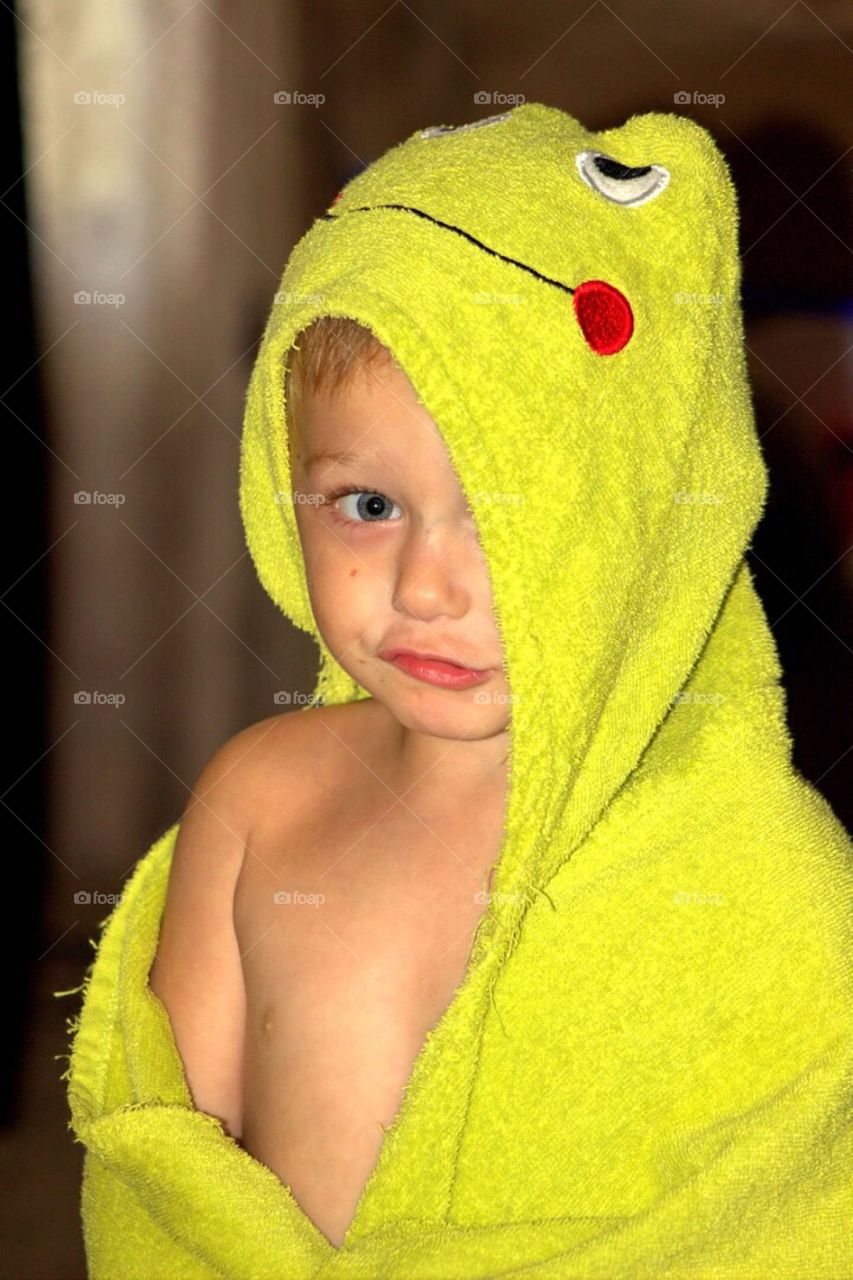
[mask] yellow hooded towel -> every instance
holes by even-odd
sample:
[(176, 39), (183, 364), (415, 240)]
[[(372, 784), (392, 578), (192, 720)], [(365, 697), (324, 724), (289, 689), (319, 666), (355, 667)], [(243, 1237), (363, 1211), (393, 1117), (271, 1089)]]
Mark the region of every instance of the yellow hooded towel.
[(756, 435), (744, 361), (735, 193), (723, 156), (705, 129), (677, 114), (635, 114), (620, 127), (593, 133), (559, 109), (529, 104), (458, 128), (435, 126), (412, 135), (355, 177), (292, 251), (248, 387), (241, 464), (241, 511), (259, 580), (288, 619), (316, 638), (322, 663), (315, 693), (329, 705), (367, 696), (330, 655), (313, 619), (291, 504), (283, 398), (284, 361), (297, 333), (319, 315), (352, 316), (392, 351), (439, 428), (478, 525), (511, 692), (510, 777), (502, 850), (462, 983), (425, 1042), (341, 1249), (332, 1246), (276, 1176), (193, 1105), (164, 1007), (148, 987), (178, 823), (141, 858), (105, 926), (84, 985), (66, 1073), (73, 1135), (86, 1146), (81, 1212), (93, 1280), (333, 1280), (636, 1279), (642, 1277), (853, 1277), (846, 1221), (851, 1196), (851, 840), (824, 798), (793, 769), (778, 654), (744, 554), (765, 502), (767, 477)]

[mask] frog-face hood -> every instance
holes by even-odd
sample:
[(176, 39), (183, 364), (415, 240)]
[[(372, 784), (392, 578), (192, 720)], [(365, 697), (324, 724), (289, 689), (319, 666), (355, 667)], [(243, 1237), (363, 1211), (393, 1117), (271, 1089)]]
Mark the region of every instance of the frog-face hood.
[[(560, 828), (560, 857), (566, 857), (638, 763), (662, 725), (678, 716), (680, 696), (715, 627), (738, 572), (752, 650), (741, 661), (740, 678), (770, 682), (778, 672), (775, 650), (742, 557), (765, 500), (767, 478), (755, 432), (743, 353), (735, 192), (724, 160), (708, 132), (684, 116), (650, 113), (633, 116), (621, 127), (595, 133), (557, 108), (528, 104), (460, 128), (425, 128), (393, 148), (353, 179), (298, 243), (289, 260), (259, 351), (248, 394), (241, 468), (241, 508), (250, 552), (264, 587), (292, 622), (316, 637), (322, 658), (316, 694), (330, 704), (366, 696), (326, 649), (313, 618), (290, 496), (284, 408), (284, 360), (297, 332), (320, 315), (350, 316), (371, 329), (401, 365), (439, 428), (472, 510), (489, 570), (512, 702), (513, 791), (509, 823), (537, 820), (541, 845), (523, 855), (532, 877)], [(502, 871), (505, 887), (514, 857), (509, 852)], [(691, 703), (686, 720), (702, 719)]]

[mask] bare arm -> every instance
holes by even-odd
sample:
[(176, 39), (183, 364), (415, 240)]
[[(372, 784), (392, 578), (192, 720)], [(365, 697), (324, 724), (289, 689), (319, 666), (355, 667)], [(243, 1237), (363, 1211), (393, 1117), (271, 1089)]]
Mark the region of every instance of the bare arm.
[(242, 1084), (246, 1005), (242, 965), (233, 924), (234, 894), (246, 844), (246, 815), (249, 810), (245, 789), (255, 726), (232, 737), (207, 763), (194, 786), (182, 818), (174, 852), (157, 953), (149, 977), (150, 988), (166, 1007), (195, 1107), (222, 1120), (232, 1137), (239, 1138), (242, 1130)]

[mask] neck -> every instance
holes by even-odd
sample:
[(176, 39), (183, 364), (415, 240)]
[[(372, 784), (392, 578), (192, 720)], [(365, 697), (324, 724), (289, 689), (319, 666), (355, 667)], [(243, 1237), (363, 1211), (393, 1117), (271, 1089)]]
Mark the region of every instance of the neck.
[(476, 802), (484, 793), (505, 792), (509, 774), (509, 733), (507, 729), (483, 738), (441, 736), (415, 730), (403, 724), (382, 704), (376, 703), (387, 730), (388, 756), (388, 783), (399, 796), (407, 795), (409, 802), (418, 795), (433, 797), (440, 795), (443, 808), (450, 808)]

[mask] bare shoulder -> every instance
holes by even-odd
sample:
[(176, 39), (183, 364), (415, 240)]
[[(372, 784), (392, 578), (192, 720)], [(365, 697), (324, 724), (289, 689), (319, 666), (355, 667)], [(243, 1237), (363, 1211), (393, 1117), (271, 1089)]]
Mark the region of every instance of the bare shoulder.
[(324, 791), (343, 785), (352, 772), (353, 761), (379, 749), (387, 716), (383, 708), (371, 698), (330, 706), (313, 706), (260, 721), (236, 736), (228, 745), (250, 824), (252, 816), (269, 809), (269, 797), (274, 794), (278, 803), (290, 809), (289, 816), (294, 818)]
[(268, 799), (270, 786), (278, 785), (284, 773), (291, 777), (309, 779), (315, 766), (324, 755), (329, 756), (332, 745), (354, 719), (350, 709), (354, 703), (334, 707), (314, 706), (265, 718), (240, 730), (215, 751), (203, 768), (189, 798), (183, 822), (199, 808), (204, 809), (212, 805), (222, 816), (227, 816), (245, 834), (258, 803)]

